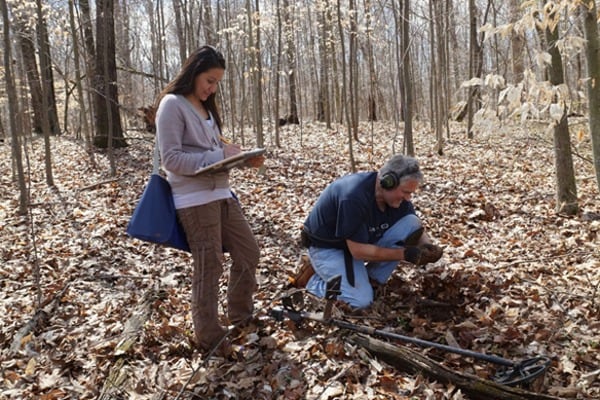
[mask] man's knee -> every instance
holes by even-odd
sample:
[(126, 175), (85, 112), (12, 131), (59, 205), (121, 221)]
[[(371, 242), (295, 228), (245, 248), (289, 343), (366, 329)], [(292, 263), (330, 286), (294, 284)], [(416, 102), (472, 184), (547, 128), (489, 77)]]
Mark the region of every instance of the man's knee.
[(347, 302), (351, 306), (358, 309), (367, 308), (372, 304), (374, 299), (374, 295), (372, 287), (370, 285), (362, 290), (355, 289), (348, 293), (342, 293), (340, 300)]
[(416, 229), (423, 227), (421, 221), (417, 215), (413, 214), (408, 214), (400, 220), (403, 224), (408, 224)]

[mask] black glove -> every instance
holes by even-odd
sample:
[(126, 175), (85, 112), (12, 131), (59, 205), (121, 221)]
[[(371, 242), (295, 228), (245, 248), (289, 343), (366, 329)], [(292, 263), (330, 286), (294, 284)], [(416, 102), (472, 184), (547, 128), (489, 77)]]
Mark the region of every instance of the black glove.
[(425, 244), (417, 247), (411, 246), (407, 246), (404, 251), (404, 259), (407, 261), (416, 265), (425, 265), (430, 263), (434, 263), (442, 257), (443, 251), (441, 247), (431, 244)]
[(412, 233), (404, 240), (399, 241), (395, 243), (396, 245), (401, 246), (416, 246), (420, 239), (425, 229), (421, 227), (416, 230)]
[(409, 246), (404, 248), (404, 257), (405, 261), (418, 265), (419, 265), (422, 253), (420, 249), (417, 247), (411, 246)]
[(436, 245), (430, 244), (425, 244), (418, 247), (420, 249), (421, 253), (418, 265), (425, 265), (429, 263), (434, 263), (439, 260), (442, 256), (443, 252), (442, 248)]

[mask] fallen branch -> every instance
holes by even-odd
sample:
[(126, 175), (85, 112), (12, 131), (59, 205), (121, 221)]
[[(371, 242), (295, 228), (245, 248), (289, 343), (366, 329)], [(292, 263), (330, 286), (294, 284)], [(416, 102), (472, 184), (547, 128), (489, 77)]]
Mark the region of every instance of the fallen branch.
[(64, 294), (68, 288), (69, 284), (67, 284), (59, 291), (55, 292), (52, 298), (46, 300), (38, 310), (34, 314), (31, 318), (14, 336), (10, 349), (10, 353), (14, 355), (20, 350), (22, 344), (27, 336), (31, 333), (41, 328), (53, 313)]
[(114, 398), (120, 398), (119, 395), (125, 392), (124, 388), (128, 381), (129, 376), (129, 372), (125, 366), (125, 358), (123, 357), (136, 342), (138, 337), (143, 329), (145, 322), (149, 319), (152, 312), (152, 306), (158, 295), (158, 290), (155, 288), (150, 288), (144, 295), (140, 304), (133, 310), (129, 319), (125, 322), (124, 327), (113, 353), (118, 358), (111, 368), (102, 388), (102, 390), (98, 400), (106, 400)]
[(412, 373), (420, 373), (434, 380), (444, 383), (451, 383), (474, 400), (487, 400), (491, 399), (502, 400), (555, 400), (560, 398), (530, 392), (519, 388), (502, 385), (474, 376), (453, 371), (420, 354), (404, 346), (398, 346), (364, 335), (354, 335), (349, 338), (349, 342), (362, 346), (372, 354), (391, 365), (402, 370)]

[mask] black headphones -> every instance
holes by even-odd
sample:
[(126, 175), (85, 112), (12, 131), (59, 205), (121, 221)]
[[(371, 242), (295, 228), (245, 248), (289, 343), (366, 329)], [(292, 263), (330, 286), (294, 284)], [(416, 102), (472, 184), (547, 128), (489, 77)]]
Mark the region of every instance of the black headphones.
[(381, 176), (379, 182), (380, 182), (380, 186), (385, 190), (392, 190), (398, 186), (400, 180), (398, 174), (397, 175), (394, 171), (390, 171), (388, 172), (387, 172)]
[(419, 167), (417, 163), (415, 165), (409, 166), (406, 170), (399, 174), (393, 171), (389, 171), (383, 174), (379, 179), (380, 186), (385, 190), (392, 190), (396, 188), (400, 183), (400, 178), (410, 175), (419, 171)]

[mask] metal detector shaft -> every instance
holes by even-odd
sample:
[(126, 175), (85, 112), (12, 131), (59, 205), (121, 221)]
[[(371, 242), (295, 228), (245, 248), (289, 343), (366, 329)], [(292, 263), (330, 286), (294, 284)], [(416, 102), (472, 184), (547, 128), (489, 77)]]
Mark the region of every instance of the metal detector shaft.
[(398, 340), (415, 344), (424, 347), (430, 347), (435, 348), (485, 361), (504, 366), (513, 367), (516, 365), (513, 361), (496, 356), (477, 352), (471, 350), (458, 348), (421, 339), (407, 336), (374, 328), (354, 324), (339, 320), (331, 320), (332, 324), (338, 327), (359, 332)]
[(499, 365), (510, 367), (515, 367), (519, 365), (514, 362), (501, 357), (485, 354), (465, 349), (458, 348), (416, 338), (365, 326), (358, 325), (335, 319), (325, 319), (312, 313), (307, 313), (282, 309), (273, 309), (272, 313), (275, 318), (281, 319), (285, 316), (295, 321), (303, 319), (307, 319), (322, 323), (334, 325), (338, 327), (370, 335), (375, 335), (411, 343), (424, 347), (430, 347), (435, 348), (485, 361)]

